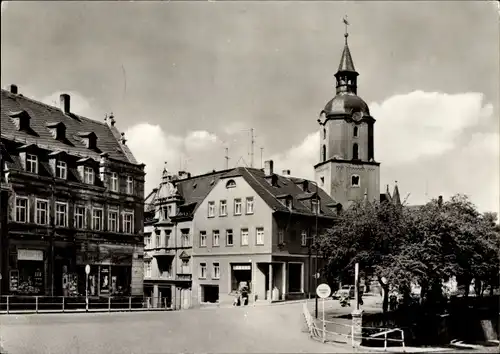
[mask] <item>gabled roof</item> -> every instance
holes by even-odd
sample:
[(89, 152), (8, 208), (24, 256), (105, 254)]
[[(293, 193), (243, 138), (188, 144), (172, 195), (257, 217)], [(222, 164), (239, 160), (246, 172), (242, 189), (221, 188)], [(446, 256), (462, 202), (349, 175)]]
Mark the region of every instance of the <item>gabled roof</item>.
[[(100, 152), (106, 152), (110, 158), (128, 163), (137, 164), (137, 162), (126, 145), (120, 143), (121, 134), (116, 127), (84, 117), (73, 114), (66, 114), (58, 108), (42, 103), (19, 94), (14, 94), (2, 89), (1, 94), (1, 136), (6, 139), (19, 141), (25, 144), (35, 144), (49, 150), (64, 150), (72, 154), (83, 156), (89, 156), (98, 161)], [(25, 111), (30, 117), (30, 127), (37, 135), (16, 129), (15, 123), (10, 118), (12, 113), (18, 113)], [(54, 139), (46, 125), (55, 122), (65, 124), (67, 142)], [(97, 144), (99, 151), (94, 151), (85, 147), (78, 137), (81, 132), (93, 133), (98, 137)]]
[[(314, 196), (317, 190), (320, 203), (321, 216), (335, 217), (336, 211), (332, 210), (328, 205), (333, 204), (337, 204), (325, 191), (320, 188), (312, 181), (299, 179), (288, 176), (283, 176), (275, 174), (277, 181), (276, 185), (271, 185), (265, 175), (263, 170), (254, 168), (238, 167), (224, 175), (224, 177), (240, 175), (274, 211), (291, 212), (296, 214), (315, 215), (312, 211), (312, 204), (307, 200), (300, 200), (299, 197), (304, 197), (307, 193), (307, 197)], [(281, 195), (290, 195), (293, 199), (293, 209), (289, 210), (282, 202)], [(298, 180), (307, 181), (309, 186), (310, 191), (305, 193), (298, 185)]]

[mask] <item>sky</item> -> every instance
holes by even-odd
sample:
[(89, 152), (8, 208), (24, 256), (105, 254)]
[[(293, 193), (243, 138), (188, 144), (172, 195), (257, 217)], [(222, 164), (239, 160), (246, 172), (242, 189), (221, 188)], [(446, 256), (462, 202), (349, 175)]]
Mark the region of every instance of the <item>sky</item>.
[(500, 11), (496, 2), (460, 1), (399, 2), (353, 1), (192, 1), (34, 2), (2, 2), (1, 33), (1, 85), (17, 84), (21, 94), (55, 105), (61, 92), (71, 94), (73, 112), (98, 120), (113, 111), (118, 129), (124, 132), (129, 146), (138, 160), (146, 164), (146, 194), (159, 183), (165, 161), (170, 171), (187, 170), (195, 175), (225, 168), (225, 148), (229, 149), (229, 167), (250, 165), (251, 128), (255, 129), (254, 166), (261, 167), (261, 162), (272, 158), (276, 170), (290, 169), (292, 175), (313, 179), (315, 164), (319, 162), (319, 129), (317, 118), (325, 105), (335, 94), (335, 74), (343, 47), (343, 15), (349, 19), (349, 45), (358, 73), (358, 93), (369, 105), (375, 124), (375, 159), (381, 163), (381, 191), (389, 183), (391, 191), (396, 181), (407, 204), (420, 204), (439, 195), (447, 198), (456, 193), (467, 194), (481, 211), (499, 211), (500, 47), (499, 23)]

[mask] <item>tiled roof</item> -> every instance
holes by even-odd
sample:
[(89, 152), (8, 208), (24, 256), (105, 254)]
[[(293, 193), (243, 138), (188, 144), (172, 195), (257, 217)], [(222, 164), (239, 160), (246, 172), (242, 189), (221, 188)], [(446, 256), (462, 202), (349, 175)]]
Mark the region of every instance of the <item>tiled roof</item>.
[[(60, 150), (65, 151), (72, 155), (91, 158), (98, 161), (100, 153), (105, 152), (112, 159), (130, 163), (137, 164), (136, 160), (127, 146), (121, 143), (121, 133), (113, 126), (71, 113), (66, 114), (58, 108), (31, 99), (18, 94), (14, 94), (2, 89), (1, 94), (1, 136), (6, 139), (17, 141), (24, 144), (35, 144), (42, 148), (55, 151)], [(23, 111), (30, 115), (29, 125), (33, 132), (19, 131), (9, 114)], [(66, 141), (55, 140), (48, 126), (55, 123), (63, 123), (66, 128)], [(97, 139), (97, 150), (88, 149), (81, 141), (81, 133), (95, 132)]]
[[(254, 168), (238, 167), (223, 176), (225, 178), (236, 176), (242, 176), (246, 181), (271, 208), (276, 211), (290, 212), (290, 210), (284, 205), (280, 199), (283, 195), (290, 195), (293, 199), (293, 206), (292, 213), (314, 215), (309, 200), (299, 199), (304, 197), (309, 198), (314, 196), (317, 190), (320, 202), (321, 210), (321, 216), (327, 216), (334, 217), (337, 213), (327, 205), (337, 204), (325, 191), (315, 185), (315, 182), (288, 176), (283, 176), (275, 174), (276, 178), (276, 185), (271, 185), (265, 175), (263, 170)], [(303, 191), (297, 184), (304, 181), (308, 181), (309, 191)]]

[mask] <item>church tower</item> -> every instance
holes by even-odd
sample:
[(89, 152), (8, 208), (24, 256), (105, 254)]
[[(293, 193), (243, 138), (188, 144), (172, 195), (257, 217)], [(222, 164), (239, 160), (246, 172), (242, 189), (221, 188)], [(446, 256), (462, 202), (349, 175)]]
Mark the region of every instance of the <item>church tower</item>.
[(375, 161), (374, 150), (374, 127), (375, 119), (371, 117), (368, 105), (357, 95), (357, 84), (358, 72), (356, 72), (348, 44), (347, 21), (343, 19), (346, 25), (345, 44), (336, 76), (336, 96), (329, 101), (321, 112), (318, 121), (320, 128), (320, 144), (319, 163), (315, 165), (315, 180), (337, 203), (341, 203), (343, 208), (347, 208), (354, 200), (380, 200), (380, 174), (379, 169), (380, 163)]

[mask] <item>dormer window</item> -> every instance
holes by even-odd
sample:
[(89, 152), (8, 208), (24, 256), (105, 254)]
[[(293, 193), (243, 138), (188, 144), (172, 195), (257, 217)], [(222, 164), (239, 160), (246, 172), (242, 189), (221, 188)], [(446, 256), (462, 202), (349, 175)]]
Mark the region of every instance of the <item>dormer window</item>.
[(226, 188), (235, 188), (236, 186), (236, 184), (234, 180), (229, 180), (226, 184)]
[(314, 199), (311, 199), (311, 205), (312, 213), (317, 214), (319, 214), (319, 202), (316, 198), (312, 198)]
[(56, 163), (56, 168), (55, 170), (56, 178), (65, 179), (67, 179), (67, 164), (65, 161), (57, 160)]
[(84, 183), (93, 185), (95, 180), (95, 175), (94, 170), (92, 167), (84, 166)]
[(38, 156), (36, 155), (27, 153), (26, 156), (26, 171), (31, 173), (38, 174)]
[(30, 129), (30, 120), (31, 118), (29, 114), (24, 110), (20, 110), (22, 111), (10, 112), (9, 115), (19, 131), (29, 131)]
[(96, 143), (97, 141), (97, 137), (95, 133), (91, 132), (81, 132), (77, 134), (80, 139), (83, 143), (88, 149), (96, 149), (97, 145)]
[(286, 198), (285, 201), (285, 205), (288, 209), (292, 209), (293, 207), (293, 199), (291, 198)]
[(351, 178), (351, 186), (354, 187), (360, 187), (360, 176), (358, 175), (352, 175)]
[(47, 127), (50, 131), (54, 139), (59, 140), (65, 140), (66, 136), (66, 126), (61, 122), (56, 122), (54, 123), (47, 123), (46, 125)]
[(118, 192), (118, 175), (116, 172), (112, 172), (111, 174), (110, 183), (110, 187), (111, 191), (116, 192)]

